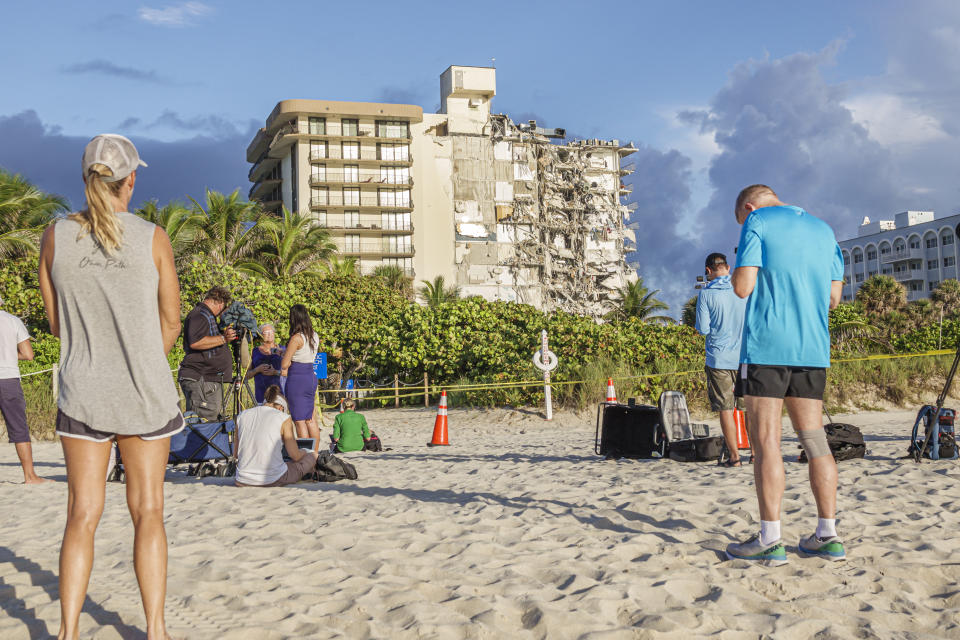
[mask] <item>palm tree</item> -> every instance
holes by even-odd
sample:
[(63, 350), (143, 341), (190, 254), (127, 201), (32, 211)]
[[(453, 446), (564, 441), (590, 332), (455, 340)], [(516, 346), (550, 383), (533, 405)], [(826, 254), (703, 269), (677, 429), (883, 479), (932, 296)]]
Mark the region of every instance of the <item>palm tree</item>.
[(422, 280), (424, 286), (420, 288), (419, 293), (424, 302), (430, 307), (436, 307), (443, 304), (456, 301), (460, 298), (461, 292), (460, 287), (455, 285), (447, 287), (443, 276), (439, 275), (434, 278), (433, 282)]
[(876, 275), (868, 278), (864, 281), (856, 295), (857, 301), (861, 302), (867, 314), (885, 315), (890, 312), (902, 308), (906, 303), (906, 288), (889, 275)]
[(931, 324), (935, 318), (939, 317), (940, 310), (938, 305), (930, 299), (921, 299), (908, 303), (904, 309), (904, 315), (910, 324), (912, 329), (917, 329), (927, 324)]
[(39, 237), (45, 226), (57, 215), (67, 209), (66, 201), (62, 197), (46, 193), (40, 190), (20, 175), (0, 169), (0, 259), (9, 259), (37, 253)]
[(213, 264), (230, 265), (249, 272), (250, 258), (263, 234), (264, 227), (258, 224), (265, 216), (257, 202), (240, 201), (238, 188), (228, 196), (211, 190), (206, 190), (205, 207), (191, 197), (197, 219), (191, 252), (207, 257)]
[(412, 298), (413, 292), (413, 280), (410, 276), (406, 275), (403, 269), (396, 265), (382, 265), (375, 268), (373, 272), (373, 276), (381, 278), (386, 286), (391, 289), (401, 292), (408, 298)]
[(134, 211), (136, 215), (161, 227), (165, 230), (171, 241), (177, 262), (181, 262), (191, 256), (191, 248), (195, 241), (196, 229), (205, 218), (179, 201), (173, 201), (162, 207), (158, 207), (158, 203), (155, 199), (149, 201)]
[(347, 277), (357, 275), (357, 259), (354, 257), (347, 257), (342, 259), (336, 256), (332, 256), (328, 260), (327, 264), (323, 267), (322, 272), (329, 275), (339, 277)]
[(641, 277), (635, 282), (629, 282), (619, 290), (620, 298), (620, 305), (609, 315), (614, 319), (638, 318), (646, 322), (675, 323), (674, 318), (661, 314), (656, 314), (657, 311), (666, 310), (670, 307), (665, 303), (654, 298), (661, 290), (650, 291), (643, 283), (643, 278)]
[(313, 219), (305, 215), (291, 212), (283, 206), (280, 218), (269, 216), (262, 216), (257, 224), (264, 237), (257, 247), (253, 259), (239, 263), (240, 268), (259, 272), (274, 279), (283, 280), (299, 273), (308, 273), (319, 274), (325, 271), (320, 266), (335, 254), (336, 246), (325, 229), (317, 225)]
[(693, 296), (684, 304), (681, 315), (681, 323), (687, 326), (694, 327), (696, 323), (696, 311), (698, 296)]
[(936, 303), (942, 307), (945, 315), (955, 313), (960, 311), (960, 282), (956, 279), (947, 279), (942, 281), (931, 295), (931, 299)]

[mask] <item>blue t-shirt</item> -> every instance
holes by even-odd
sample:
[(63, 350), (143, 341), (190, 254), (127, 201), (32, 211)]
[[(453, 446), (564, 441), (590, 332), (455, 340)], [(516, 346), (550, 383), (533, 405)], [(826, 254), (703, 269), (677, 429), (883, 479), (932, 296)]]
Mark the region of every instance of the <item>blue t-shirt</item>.
[(728, 274), (711, 280), (701, 291), (697, 300), (695, 329), (706, 336), (706, 366), (716, 369), (736, 370), (740, 365), (741, 341), (743, 329), (746, 301), (735, 294)]
[(828, 324), (831, 282), (843, 280), (843, 259), (833, 231), (827, 223), (794, 206), (773, 206), (759, 209), (751, 213), (743, 224), (738, 250), (737, 267), (759, 267), (755, 289), (748, 298), (740, 358), (742, 363), (821, 368), (830, 367), (830, 338)]

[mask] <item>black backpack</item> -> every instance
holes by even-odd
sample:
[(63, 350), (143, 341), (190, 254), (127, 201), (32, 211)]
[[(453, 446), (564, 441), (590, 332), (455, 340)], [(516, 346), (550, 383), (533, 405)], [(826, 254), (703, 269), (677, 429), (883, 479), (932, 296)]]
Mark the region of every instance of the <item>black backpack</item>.
[(374, 433), (372, 431), (370, 437), (365, 441), (363, 449), (365, 451), (378, 452), (382, 452), (383, 448), (382, 443), (378, 436)]
[[(836, 462), (858, 458), (865, 458), (866, 448), (862, 433), (859, 428), (853, 425), (844, 423), (831, 423), (824, 426), (829, 447)], [(806, 452), (802, 450), (797, 461), (803, 463), (807, 462)]]
[(353, 465), (339, 458), (328, 452), (320, 452), (318, 457), (313, 475), (315, 480), (322, 482), (333, 482), (345, 479), (356, 480), (358, 476), (356, 469)]

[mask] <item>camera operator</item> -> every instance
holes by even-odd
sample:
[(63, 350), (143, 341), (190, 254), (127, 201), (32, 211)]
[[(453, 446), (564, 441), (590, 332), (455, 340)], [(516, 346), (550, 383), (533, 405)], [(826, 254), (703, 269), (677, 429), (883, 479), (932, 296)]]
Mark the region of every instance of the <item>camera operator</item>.
[(187, 315), (183, 325), (183, 342), (185, 354), (178, 375), (178, 380), (185, 399), (185, 410), (194, 412), (203, 420), (216, 421), (223, 413), (223, 384), (232, 380), (233, 360), (228, 343), (237, 337), (233, 327), (228, 327), (221, 333), (216, 320), (230, 302), (232, 294), (223, 287), (213, 287), (204, 294), (204, 300)]

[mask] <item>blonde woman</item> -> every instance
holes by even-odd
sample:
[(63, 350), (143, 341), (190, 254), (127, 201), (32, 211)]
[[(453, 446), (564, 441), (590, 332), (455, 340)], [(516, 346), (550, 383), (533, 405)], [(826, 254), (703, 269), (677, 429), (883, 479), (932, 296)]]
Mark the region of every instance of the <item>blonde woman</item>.
[(81, 163), (88, 208), (52, 224), (43, 235), (38, 279), (51, 332), (61, 339), (60, 380), (56, 426), (64, 451), (68, 485), (67, 519), (60, 553), (59, 588), (61, 611), (60, 639), (77, 639), (79, 618), (89, 582), (94, 554), (94, 535), (103, 510), (108, 461), (114, 439), (118, 444), (125, 467), (127, 504), (134, 524), (134, 565), (145, 614), (148, 639), (167, 639), (164, 617), (167, 561), (167, 543), (163, 522), (163, 484), (171, 436), (184, 426), (166, 356), (180, 333), (180, 294), (170, 241), (164, 230), (127, 212), (141, 162), (134, 144), (122, 136), (107, 133), (89, 141)]

